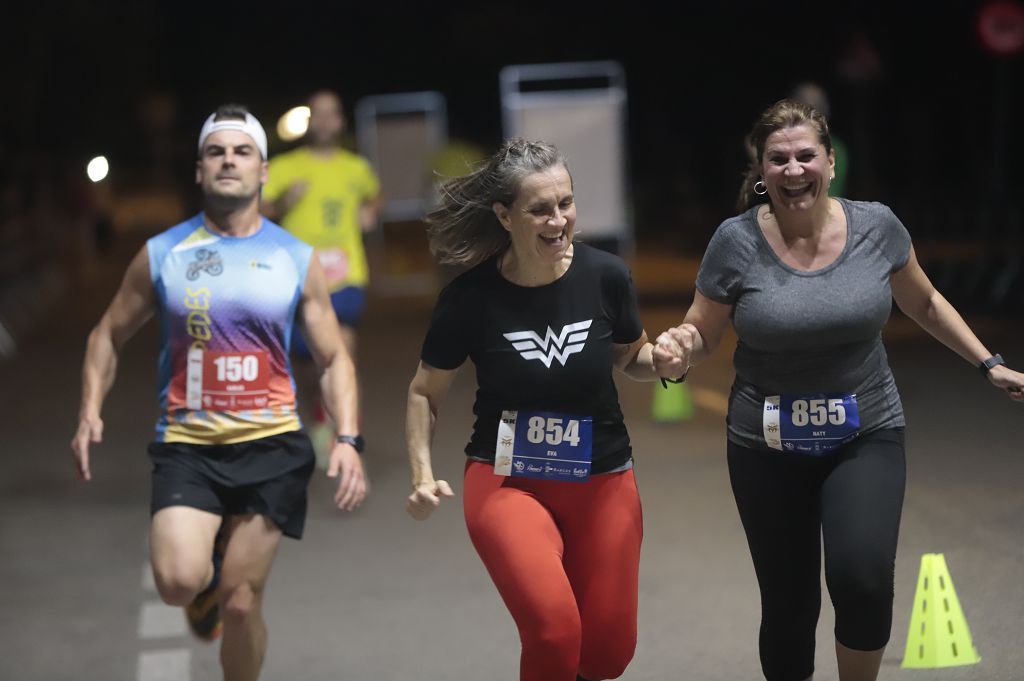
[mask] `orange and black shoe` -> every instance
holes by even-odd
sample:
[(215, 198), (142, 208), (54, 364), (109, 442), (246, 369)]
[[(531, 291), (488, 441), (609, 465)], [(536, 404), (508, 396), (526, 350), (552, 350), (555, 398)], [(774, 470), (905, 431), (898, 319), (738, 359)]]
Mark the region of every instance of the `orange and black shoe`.
[(191, 632), (196, 638), (208, 642), (214, 641), (221, 635), (223, 627), (219, 609), (219, 601), (218, 588), (220, 581), (224, 550), (222, 532), (219, 532), (214, 546), (213, 559), (214, 575), (209, 585), (192, 600), (185, 608), (186, 619)]

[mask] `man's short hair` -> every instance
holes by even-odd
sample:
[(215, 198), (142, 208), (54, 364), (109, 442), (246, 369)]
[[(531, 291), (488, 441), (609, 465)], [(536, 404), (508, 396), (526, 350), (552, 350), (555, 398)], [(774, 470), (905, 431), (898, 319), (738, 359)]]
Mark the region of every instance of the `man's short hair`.
[(245, 105), (234, 103), (228, 103), (220, 106), (214, 111), (214, 121), (217, 122), (223, 120), (245, 120), (247, 114), (251, 113)]

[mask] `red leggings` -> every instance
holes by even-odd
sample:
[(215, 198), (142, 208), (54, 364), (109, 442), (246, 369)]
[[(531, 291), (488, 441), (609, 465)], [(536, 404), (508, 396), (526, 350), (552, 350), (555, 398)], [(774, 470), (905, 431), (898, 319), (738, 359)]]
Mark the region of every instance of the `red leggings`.
[(642, 538), (641, 504), (632, 470), (594, 476), (584, 483), (548, 481), (494, 475), (493, 465), (469, 460), (465, 473), (464, 508), (470, 538), (516, 623), (522, 643), (520, 681), (576, 681), (577, 674), (591, 681), (620, 677), (633, 656), (636, 644), (639, 556)]

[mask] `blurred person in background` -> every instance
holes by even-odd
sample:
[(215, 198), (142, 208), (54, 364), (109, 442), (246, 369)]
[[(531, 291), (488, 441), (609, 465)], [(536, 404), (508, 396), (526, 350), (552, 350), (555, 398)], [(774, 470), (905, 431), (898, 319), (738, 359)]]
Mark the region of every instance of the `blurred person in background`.
[(813, 677), (816, 626), (820, 609), (820, 551), (824, 539), (825, 577), (835, 611), (835, 647), (841, 681), (874, 681), (891, 631), (895, 558), (905, 484), (904, 413), (881, 337), (894, 298), (905, 315), (980, 371), (989, 382), (1017, 402), (1024, 401), (1024, 375), (1005, 367), (1001, 356), (992, 354), (929, 280), (917, 261), (909, 233), (887, 205), (828, 197), (836, 160), (825, 116), (804, 103), (784, 99), (764, 111), (749, 135), (756, 153), (740, 191), (739, 215), (722, 222), (708, 245), (697, 277), (695, 298), (681, 325), (660, 335), (654, 355), (681, 371), (704, 360), (718, 345), (730, 321), (738, 336), (727, 423), (727, 454), (731, 482), (761, 591), (760, 659), (766, 680), (797, 681)]
[[(306, 145), (277, 156), (270, 161), (267, 182), (263, 189), (262, 212), (314, 248), (325, 275), (332, 305), (342, 329), (342, 336), (351, 357), (356, 355), (356, 329), (364, 310), (368, 272), (363, 235), (376, 227), (382, 202), (379, 180), (367, 160), (341, 147), (340, 140), (346, 124), (341, 97), (332, 91), (320, 90), (309, 98), (310, 117)], [(322, 466), (326, 465), (325, 453), (329, 451), (330, 430), (308, 371), (302, 370), (300, 377), (300, 390), (311, 393), (311, 434)], [(300, 337), (296, 336), (293, 342), (293, 354), (309, 367), (310, 353)]]
[[(619, 677), (633, 657), (636, 641), (639, 558), (642, 538), (641, 506), (633, 471), (632, 450), (613, 379), (613, 369), (639, 381), (680, 377), (657, 371), (639, 315), (630, 271), (618, 257), (574, 241), (576, 213), (572, 181), (564, 157), (549, 143), (510, 139), (482, 168), (442, 186), (442, 204), (427, 217), (432, 252), (443, 262), (470, 267), (440, 293), (422, 349), (421, 360), (408, 392), (407, 431), (413, 490), (407, 501), (411, 516), (424, 520), (453, 492), (447, 481), (433, 478), (431, 444), (441, 403), (457, 372), (468, 358), (474, 363), (478, 385), (473, 434), (466, 448), (464, 513), (471, 540), (517, 625), (521, 641), (520, 679), (524, 681), (592, 681)], [(487, 678), (506, 678), (500, 670), (487, 670)]]
[(826, 92), (820, 85), (812, 82), (805, 82), (797, 85), (789, 98), (807, 105), (821, 113), (830, 123), (829, 133), (834, 157), (834, 176), (827, 189), (830, 197), (845, 196), (848, 179), (849, 160), (848, 147), (836, 134), (831, 125), (831, 109)]
[(261, 125), (243, 106), (224, 105), (208, 118), (200, 133), (195, 177), (204, 197), (202, 213), (150, 239), (131, 262), (115, 298), (89, 337), (83, 369), (83, 388), (78, 428), (71, 444), (78, 473), (85, 482), (91, 479), (90, 448), (103, 440), (102, 404), (114, 381), (120, 349), (151, 316), (160, 316), (159, 394), (162, 412), (149, 453), (153, 462), (150, 542), (152, 567), (159, 596), (170, 605), (185, 606), (189, 627), (198, 638), (213, 641), (223, 632), (221, 659), (225, 681), (256, 681), (266, 651), (267, 633), (261, 610), (265, 585), (282, 535), (301, 539), (305, 523), (308, 481), (314, 468), (314, 454), (297, 415), (288, 351), (293, 325), (298, 317), (319, 367), (325, 400), (341, 431), (330, 453), (328, 477), (340, 477), (334, 501), (345, 511), (358, 507), (366, 493), (356, 421), (357, 392), (354, 371), (329, 300), (324, 274), (311, 248), (259, 214), (259, 191), (266, 177), (266, 135)]

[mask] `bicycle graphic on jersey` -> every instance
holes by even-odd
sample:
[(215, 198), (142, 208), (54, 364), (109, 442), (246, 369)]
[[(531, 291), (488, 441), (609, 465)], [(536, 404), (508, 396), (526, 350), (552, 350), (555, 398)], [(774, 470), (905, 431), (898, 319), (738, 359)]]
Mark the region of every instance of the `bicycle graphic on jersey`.
[(213, 276), (219, 276), (223, 271), (223, 265), (221, 257), (214, 251), (203, 248), (196, 251), (196, 260), (190, 263), (185, 277), (190, 281), (195, 281), (203, 271)]

